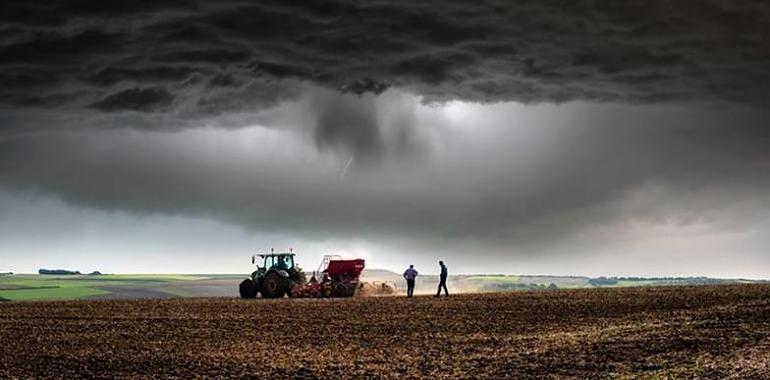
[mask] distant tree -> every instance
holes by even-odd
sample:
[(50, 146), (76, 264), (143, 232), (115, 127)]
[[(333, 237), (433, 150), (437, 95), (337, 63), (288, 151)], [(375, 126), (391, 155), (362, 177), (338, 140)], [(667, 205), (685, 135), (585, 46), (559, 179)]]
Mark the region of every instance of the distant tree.
[(37, 272), (41, 275), (79, 275), (82, 273), (78, 271), (74, 271), (59, 269), (52, 269), (54, 270), (46, 269), (41, 269)]
[(558, 289), (558, 286), (556, 284), (552, 283), (551, 282), (548, 286), (548, 289)]

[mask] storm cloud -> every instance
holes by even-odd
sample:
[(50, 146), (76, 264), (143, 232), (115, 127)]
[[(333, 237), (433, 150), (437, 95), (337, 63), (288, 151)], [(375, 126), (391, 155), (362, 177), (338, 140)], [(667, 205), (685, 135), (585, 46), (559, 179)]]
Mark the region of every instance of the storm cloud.
[[(716, 255), (717, 248), (761, 252), (770, 242), (758, 238), (770, 225), (770, 124), (770, 43), (770, 5), (764, 1), (701, 0), (630, 2), (598, 0), (564, 1), (259, 1), (10, 1), (0, 3), (0, 202), (20, 216), (26, 209), (14, 202), (31, 202), (30, 213), (64, 207), (123, 215), (203, 220), (266, 237), (300, 236), (302, 241), (366, 242), (365, 246), (404, 251), (439, 250), (459, 260), (476, 246), (494, 252), (490, 257), (504, 259), (587, 257), (637, 248), (642, 259), (654, 248), (665, 254), (701, 251)], [(692, 245), (680, 244), (678, 234), (692, 234)], [(45, 221), (45, 214), (19, 217)]]
[[(689, 224), (707, 222), (725, 229), (743, 229), (769, 216), (766, 190), (770, 176), (770, 133), (765, 126), (766, 112), (756, 111), (686, 109), (677, 107), (573, 104), (529, 107), (518, 105), (476, 106), (459, 103), (445, 108), (426, 107), (411, 97), (414, 123), (435, 133), (412, 137), (422, 143), (423, 156), (384, 155), (377, 165), (350, 165), (349, 159), (359, 160), (356, 150), (328, 149), (318, 145), (318, 136), (301, 130), (254, 127), (226, 133), (212, 128), (169, 133), (113, 132), (33, 135), (0, 143), (0, 173), (4, 187), (23, 193), (58, 197), (70, 203), (92, 208), (152, 214), (189, 215), (211, 218), (257, 231), (295, 231), (307, 237), (339, 236), (378, 239), (389, 236), (414, 242), (477, 241), (500, 248), (514, 245), (535, 252), (595, 228), (630, 222)], [(368, 149), (398, 149), (400, 141), (392, 131), (376, 129), (381, 146)], [(360, 98), (358, 107), (369, 107), (371, 102)], [(347, 108), (352, 99), (341, 99)], [(335, 136), (324, 136), (332, 143)]]
[[(393, 2), (345, 1), (261, 2), (250, 4), (237, 1), (112, 2), (72, 1), (7, 1), (2, 4), (0, 24), (0, 103), (12, 113), (27, 112), (25, 118), (35, 118), (37, 108), (58, 108), (70, 113), (85, 109), (106, 113), (137, 112), (124, 126), (167, 128), (199, 126), (201, 118), (263, 110), (299, 96), (296, 87), (309, 85), (356, 94), (377, 93), (396, 86), (422, 97), (425, 102), (456, 100), (476, 102), (514, 101), (523, 103), (581, 101), (656, 102), (672, 100), (730, 102), (766, 107), (770, 94), (768, 71), (770, 23), (770, 7), (763, 1), (732, 2), (719, 0), (630, 2), (578, 1), (567, 5), (559, 1)], [(20, 127), (13, 120), (2, 120), (2, 129)], [(160, 119), (155, 115), (138, 122), (144, 113), (164, 113)], [(54, 121), (69, 124), (65, 116)]]

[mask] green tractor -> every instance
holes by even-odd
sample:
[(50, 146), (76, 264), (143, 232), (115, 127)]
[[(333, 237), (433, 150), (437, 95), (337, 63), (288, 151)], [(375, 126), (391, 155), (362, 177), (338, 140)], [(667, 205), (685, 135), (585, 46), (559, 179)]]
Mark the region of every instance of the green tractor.
[(301, 283), (304, 274), (300, 268), (294, 265), (294, 253), (275, 253), (271, 250), (271, 254), (260, 254), (252, 256), (252, 264), (256, 264), (256, 257), (263, 259), (263, 266), (257, 266), (257, 270), (252, 273), (250, 277), (240, 282), (239, 291), (241, 298), (255, 298), (259, 293), (264, 298), (279, 298), (287, 295), (291, 295), (291, 290), (295, 283)]

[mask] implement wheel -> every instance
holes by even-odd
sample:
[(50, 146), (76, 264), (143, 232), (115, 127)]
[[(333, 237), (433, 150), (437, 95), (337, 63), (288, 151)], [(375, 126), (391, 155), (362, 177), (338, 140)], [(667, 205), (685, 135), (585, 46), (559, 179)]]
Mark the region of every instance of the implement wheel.
[(344, 283), (337, 283), (334, 288), (332, 295), (335, 297), (353, 297), (355, 293), (356, 288), (356, 284)]
[(262, 282), (262, 287), (261, 292), (263, 297), (268, 298), (278, 298), (282, 297), (287, 293), (288, 289), (288, 279), (281, 277), (278, 273), (274, 272), (268, 272)]
[(241, 298), (255, 298), (257, 294), (257, 287), (254, 281), (250, 279), (246, 279), (241, 282), (239, 287), (239, 291)]

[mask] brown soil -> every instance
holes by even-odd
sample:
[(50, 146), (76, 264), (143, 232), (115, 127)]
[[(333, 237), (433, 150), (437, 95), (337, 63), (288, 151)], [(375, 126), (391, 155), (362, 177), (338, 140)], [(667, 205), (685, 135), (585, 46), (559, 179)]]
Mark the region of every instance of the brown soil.
[(0, 378), (227, 377), (316, 379), (321, 378), (604, 378), (721, 378), (752, 379), (770, 378), (770, 285), (737, 285), (729, 286), (568, 290), (495, 294), (455, 295), (448, 298), (418, 297), (410, 300), (402, 297), (255, 300), (223, 299), (118, 300), (46, 302), (13, 302), (0, 304)]

